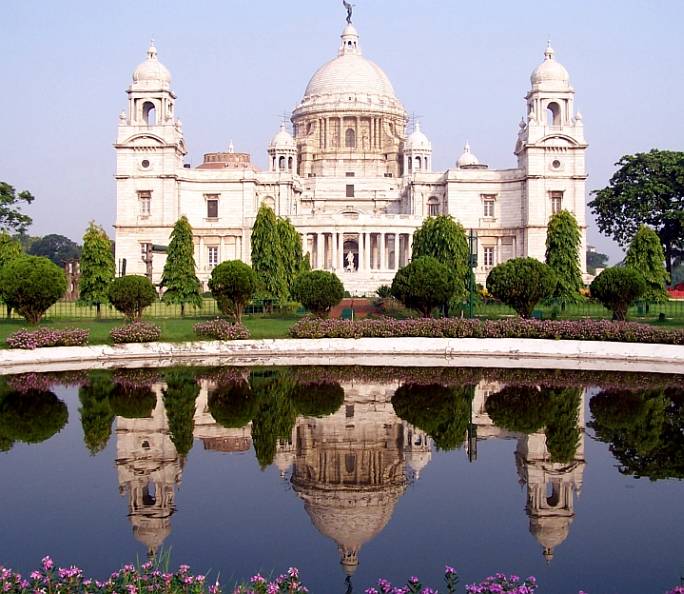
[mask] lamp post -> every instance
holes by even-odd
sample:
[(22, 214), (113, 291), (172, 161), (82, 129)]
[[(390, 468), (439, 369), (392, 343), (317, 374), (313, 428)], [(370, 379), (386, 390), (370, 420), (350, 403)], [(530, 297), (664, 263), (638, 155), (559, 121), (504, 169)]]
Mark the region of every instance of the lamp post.
[(476, 285), (474, 271), (478, 263), (478, 240), (476, 232), (471, 228), (468, 238), (468, 265), (469, 269), (468, 280), (468, 318), (474, 318), (474, 305)]

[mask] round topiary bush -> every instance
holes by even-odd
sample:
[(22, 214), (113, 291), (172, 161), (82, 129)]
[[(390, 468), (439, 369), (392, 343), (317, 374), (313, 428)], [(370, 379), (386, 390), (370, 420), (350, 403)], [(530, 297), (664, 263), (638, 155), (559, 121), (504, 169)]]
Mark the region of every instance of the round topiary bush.
[(22, 256), (11, 261), (3, 267), (0, 273), (0, 295), (5, 303), (17, 310), (30, 324), (37, 324), (49, 307), (58, 301), (64, 294), (66, 290), (66, 280), (63, 270), (48, 259), (43, 257), (31, 256)]
[(422, 256), (414, 260), (406, 266), (397, 271), (391, 286), (391, 293), (407, 307), (419, 310), (426, 317), (430, 317), (433, 309), (439, 305), (448, 303), (456, 290), (456, 282), (453, 275), (447, 267), (432, 256)]
[(340, 303), (344, 295), (344, 288), (342, 283), (334, 273), (320, 270), (315, 270), (300, 274), (295, 281), (293, 288), (294, 297), (304, 305), (304, 307), (316, 315), (323, 317), (329, 313), (330, 309)]
[(257, 412), (259, 403), (258, 398), (254, 395), (248, 382), (243, 380), (219, 385), (209, 393), (208, 400), (209, 412), (218, 424), (226, 428), (240, 428), (245, 426), (253, 419)]
[(496, 266), (490, 272), (486, 282), (487, 290), (502, 302), (511, 307), (523, 318), (530, 318), (533, 310), (538, 302), (553, 295), (557, 282), (557, 277), (549, 266), (533, 258), (525, 257), (523, 258), (514, 258)]
[(291, 393), (291, 397), (299, 414), (309, 417), (324, 417), (335, 413), (342, 405), (344, 401), (344, 390), (338, 383), (328, 382), (315, 383), (300, 383), (295, 385)]
[(613, 312), (613, 320), (622, 321), (626, 319), (629, 306), (646, 292), (647, 284), (641, 273), (631, 267), (612, 267), (604, 270), (593, 280), (590, 286), (591, 296), (599, 301), (605, 307)]
[(109, 300), (116, 310), (122, 313), (130, 320), (136, 320), (141, 318), (143, 310), (157, 300), (157, 293), (154, 286), (148, 278), (143, 276), (130, 275), (117, 278), (112, 281), (109, 288)]
[(0, 435), (10, 442), (18, 441), (35, 444), (45, 441), (60, 431), (68, 421), (68, 411), (66, 405), (52, 392), (40, 390), (29, 390), (24, 392), (11, 392), (5, 395), (0, 401)]
[(250, 266), (239, 260), (222, 262), (212, 270), (211, 276), (208, 285), (222, 314), (234, 317), (236, 323), (240, 323), (243, 309), (255, 295), (257, 287), (257, 275)]

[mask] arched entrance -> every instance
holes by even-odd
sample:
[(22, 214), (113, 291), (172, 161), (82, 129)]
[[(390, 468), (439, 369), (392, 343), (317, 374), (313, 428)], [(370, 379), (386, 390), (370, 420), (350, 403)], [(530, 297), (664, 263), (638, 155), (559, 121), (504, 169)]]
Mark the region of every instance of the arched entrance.
[(358, 235), (348, 235), (344, 235), (343, 249), (344, 253), (343, 260), (345, 272), (354, 272), (359, 270), (359, 254)]

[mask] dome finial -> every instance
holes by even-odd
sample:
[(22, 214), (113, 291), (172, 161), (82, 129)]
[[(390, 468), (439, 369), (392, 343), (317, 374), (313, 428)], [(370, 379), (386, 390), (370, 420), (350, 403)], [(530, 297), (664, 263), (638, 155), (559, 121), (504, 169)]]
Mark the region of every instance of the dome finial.
[(551, 39), (547, 40), (547, 46), (545, 51), (544, 54), (546, 60), (553, 60), (553, 59), (555, 52), (551, 45)]
[(148, 58), (156, 60), (157, 58), (157, 50), (155, 46), (155, 41), (156, 40), (152, 39), (150, 41), (150, 45), (147, 52)]

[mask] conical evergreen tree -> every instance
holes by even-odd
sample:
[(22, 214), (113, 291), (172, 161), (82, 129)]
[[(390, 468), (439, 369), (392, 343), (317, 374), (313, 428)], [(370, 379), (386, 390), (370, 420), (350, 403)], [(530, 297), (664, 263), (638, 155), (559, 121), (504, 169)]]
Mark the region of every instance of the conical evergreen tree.
[(550, 218), (548, 226), (546, 244), (546, 262), (554, 271), (558, 279), (555, 291), (552, 297), (563, 303), (570, 303), (580, 301), (581, 297), (580, 290), (583, 286), (580, 261), (581, 234), (576, 220), (573, 214), (566, 210), (561, 210)]
[(300, 236), (296, 229), (288, 219), (278, 217), (277, 222), (277, 228), (283, 265), (283, 271), (288, 289), (288, 293), (287, 298), (292, 298), (294, 282), (300, 273), (309, 269), (308, 262), (303, 255), (302, 245)]
[(79, 399), (82, 406), (79, 410), (84, 436), (84, 442), (91, 455), (97, 454), (106, 447), (111, 435), (114, 413), (110, 404), (109, 397), (113, 389), (112, 377), (108, 373), (94, 372), (89, 376), (89, 382), (79, 389)]
[(251, 252), (252, 268), (256, 272), (259, 282), (259, 293), (262, 298), (284, 300), (288, 297), (288, 286), (283, 259), (283, 250), (278, 229), (278, 223), (274, 211), (266, 205), (262, 205), (257, 215), (251, 234)]
[(631, 267), (639, 271), (646, 281), (647, 287), (642, 299), (649, 302), (662, 302), (667, 300), (666, 284), (669, 282), (670, 278), (665, 267), (665, 256), (660, 238), (654, 230), (642, 224), (630, 243), (625, 262), (626, 266)]
[(95, 305), (98, 319), (101, 315), (101, 305), (108, 302), (108, 293), (109, 287), (115, 275), (115, 265), (111, 242), (103, 228), (91, 222), (83, 237), (83, 246), (80, 259), (79, 303), (86, 305)]
[(176, 223), (171, 234), (166, 261), (160, 286), (165, 289), (162, 299), (165, 303), (181, 304), (181, 317), (185, 312), (185, 304), (189, 303), (197, 307), (202, 306), (201, 285), (195, 273), (194, 249), (192, 228), (186, 217), (182, 216)]

